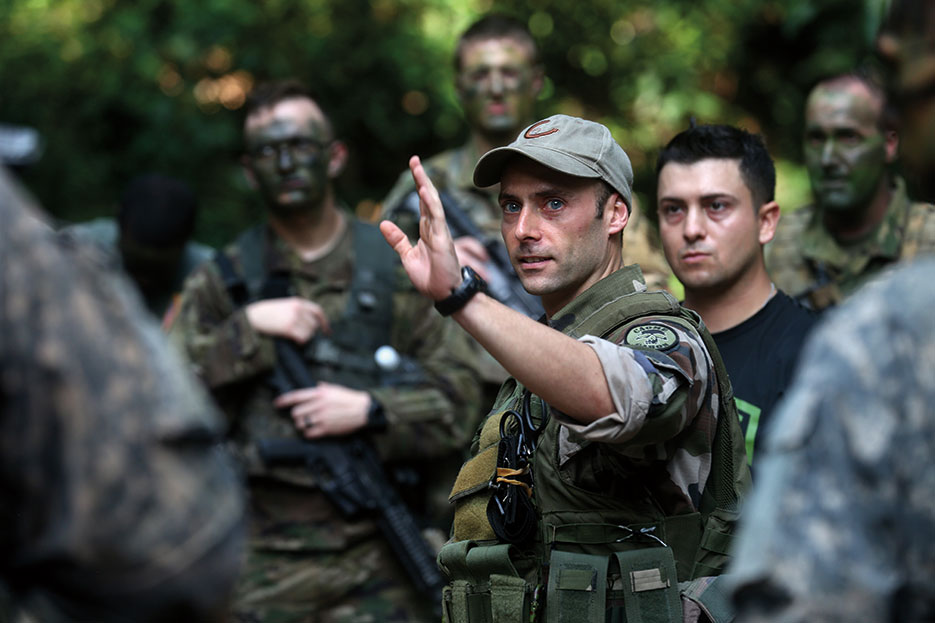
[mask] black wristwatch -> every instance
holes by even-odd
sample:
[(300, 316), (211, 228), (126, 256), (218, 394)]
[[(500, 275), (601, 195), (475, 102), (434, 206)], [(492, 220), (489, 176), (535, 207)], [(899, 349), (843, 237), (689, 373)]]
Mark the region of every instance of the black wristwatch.
[(487, 292), (487, 283), (469, 266), (461, 267), (462, 282), (452, 291), (451, 295), (446, 298), (435, 303), (435, 309), (444, 316), (449, 316), (464, 307), (467, 303), (477, 292)]

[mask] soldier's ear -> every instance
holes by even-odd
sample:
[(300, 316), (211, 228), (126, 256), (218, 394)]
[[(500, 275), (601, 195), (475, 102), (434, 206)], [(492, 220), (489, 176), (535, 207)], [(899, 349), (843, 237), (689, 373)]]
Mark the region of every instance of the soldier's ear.
[(253, 190), (257, 190), (259, 186), (252, 164), (252, 159), (247, 155), (245, 154), (240, 157), (241, 168), (248, 185)]
[(759, 244), (764, 245), (773, 239), (780, 217), (780, 207), (776, 201), (772, 201), (760, 206), (757, 216), (758, 226), (758, 238)]
[(329, 178), (333, 179), (338, 177), (343, 171), (346, 165), (349, 153), (346, 144), (339, 140), (335, 140), (329, 145), (327, 154), (328, 160), (327, 170)]
[(886, 162), (889, 164), (894, 162), (897, 158), (898, 154), (899, 138), (898, 133), (894, 130), (886, 130), (884, 133), (884, 142), (886, 157)]
[(623, 231), (628, 222), (630, 210), (620, 194), (615, 192), (613, 193), (605, 206), (604, 215), (608, 228), (608, 235), (613, 236)]

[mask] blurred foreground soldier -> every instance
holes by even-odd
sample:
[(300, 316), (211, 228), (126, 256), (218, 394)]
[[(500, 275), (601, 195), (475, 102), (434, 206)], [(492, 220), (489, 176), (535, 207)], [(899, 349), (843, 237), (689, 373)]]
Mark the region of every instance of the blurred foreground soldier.
[[(409, 162), (422, 199), (421, 237), (414, 248), (400, 228), (385, 220), (380, 229), (401, 257), (410, 278), (443, 315), (451, 315), (511, 373), (472, 445), (472, 458), (463, 466), (450, 495), (455, 507), (453, 537), (438, 556), (449, 581), (443, 597), (447, 621), (515, 621), (684, 620), (700, 620), (699, 600), (720, 621), (729, 620), (713, 579), (726, 564), (732, 528), (748, 478), (743, 442), (726, 372), (700, 319), (664, 292), (647, 293), (638, 266), (623, 267), (619, 251), (631, 199), (632, 170), (628, 157), (603, 125), (558, 114), (528, 127), (510, 145), (487, 152), (475, 167), (474, 181), (481, 188), (500, 183), (501, 231), (512, 262), (527, 291), (541, 297), (548, 319), (539, 323), (486, 296), (482, 279), (470, 267), (460, 267), (439, 197), (416, 156)], [(687, 605), (683, 614), (679, 581), (696, 580), (681, 587)]]
[(197, 204), (195, 196), (184, 182), (161, 174), (152, 173), (139, 176), (130, 181), (121, 197), (116, 220), (105, 217), (67, 227), (64, 231), (81, 239), (90, 241), (99, 246), (113, 263), (124, 270), (138, 287), (149, 310), (158, 318), (162, 318), (166, 328), (171, 324), (173, 299), (181, 290), (185, 279), (198, 265), (212, 257), (214, 249), (191, 240), (195, 225)]
[[(259, 86), (248, 99), (244, 128), (246, 172), (264, 198), (268, 210), (266, 222), (246, 231), (213, 262), (203, 265), (186, 283), (179, 316), (172, 333), (230, 417), (232, 440), (244, 462), (251, 499), (251, 552), (234, 608), (240, 621), (431, 621), (441, 580), (434, 563), (435, 550), (428, 548), (412, 518), (412, 512), (427, 515), (436, 528), (448, 529), (451, 517), (439, 488), (448, 486), (480, 416), (479, 394), (466, 335), (453, 323), (440, 318), (414, 289), (375, 226), (349, 218), (335, 196), (333, 182), (344, 166), (347, 148), (335, 138), (330, 121), (302, 85), (289, 81)], [(390, 498), (395, 492), (409, 503), (408, 509)]]
[(198, 385), (182, 372), (184, 365), (168, 351), (157, 326), (150, 321), (126, 282), (113, 274), (102, 273), (82, 248), (58, 236), (38, 218), (37, 211), (0, 167), (0, 483), (0, 620), (125, 622), (226, 621), (243, 545), (241, 491), (230, 462), (213, 444), (221, 436), (221, 420)]
[(820, 310), (838, 302), (883, 268), (896, 262), (935, 251), (935, 205), (910, 201), (903, 179), (888, 170), (896, 159), (899, 142), (893, 117), (882, 89), (866, 76), (854, 73), (837, 76), (821, 82), (812, 91), (807, 99), (804, 151), (815, 203), (784, 215), (767, 256), (767, 264), (777, 286), (813, 309)]
[(745, 436), (748, 459), (752, 462), (762, 444), (764, 430), (773, 409), (791, 381), (798, 354), (816, 317), (774, 286), (764, 265), (763, 246), (772, 239), (781, 213), (774, 198), (775, 167), (761, 139), (733, 126), (695, 126), (674, 137), (660, 154), (657, 164), (659, 224), (665, 255), (685, 290), (684, 305), (700, 314), (715, 341), (729, 373)]
[[(756, 492), (748, 509), (734, 567), (739, 622), (841, 621), (919, 622), (935, 620), (935, 462), (935, 382), (931, 373), (935, 360), (935, 291), (931, 286), (935, 261), (924, 258), (869, 284), (823, 322), (803, 352), (802, 365), (792, 389), (778, 412)], [(895, 0), (877, 44), (881, 55), (892, 63), (893, 95), (904, 123), (904, 158), (907, 169), (915, 174), (927, 200), (935, 199), (935, 149), (931, 148), (935, 119), (935, 3)]]
[(822, 323), (803, 351), (801, 369), (775, 417), (766, 457), (759, 463), (757, 486), (747, 508), (731, 576), (737, 587), (738, 622), (843, 622), (863, 621), (907, 623), (935, 620), (935, 496), (935, 378), (935, 290), (931, 287), (935, 261), (921, 260), (863, 288)]

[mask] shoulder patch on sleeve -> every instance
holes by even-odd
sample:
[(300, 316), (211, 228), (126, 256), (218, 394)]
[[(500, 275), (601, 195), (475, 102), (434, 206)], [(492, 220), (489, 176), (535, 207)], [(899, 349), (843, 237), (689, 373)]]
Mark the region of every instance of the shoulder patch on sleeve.
[(669, 350), (676, 346), (678, 342), (678, 338), (674, 330), (662, 324), (652, 323), (648, 323), (633, 327), (627, 331), (624, 340), (625, 344), (630, 347), (663, 351)]

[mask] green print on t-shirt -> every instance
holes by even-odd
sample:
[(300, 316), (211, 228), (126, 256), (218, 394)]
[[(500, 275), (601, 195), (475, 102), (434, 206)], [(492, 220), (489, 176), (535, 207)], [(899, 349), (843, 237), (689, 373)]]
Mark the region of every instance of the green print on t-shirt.
[(752, 464), (754, 445), (757, 432), (761, 409), (757, 406), (735, 397), (735, 401), (740, 417), (740, 423), (745, 435), (745, 440), (748, 464)]

